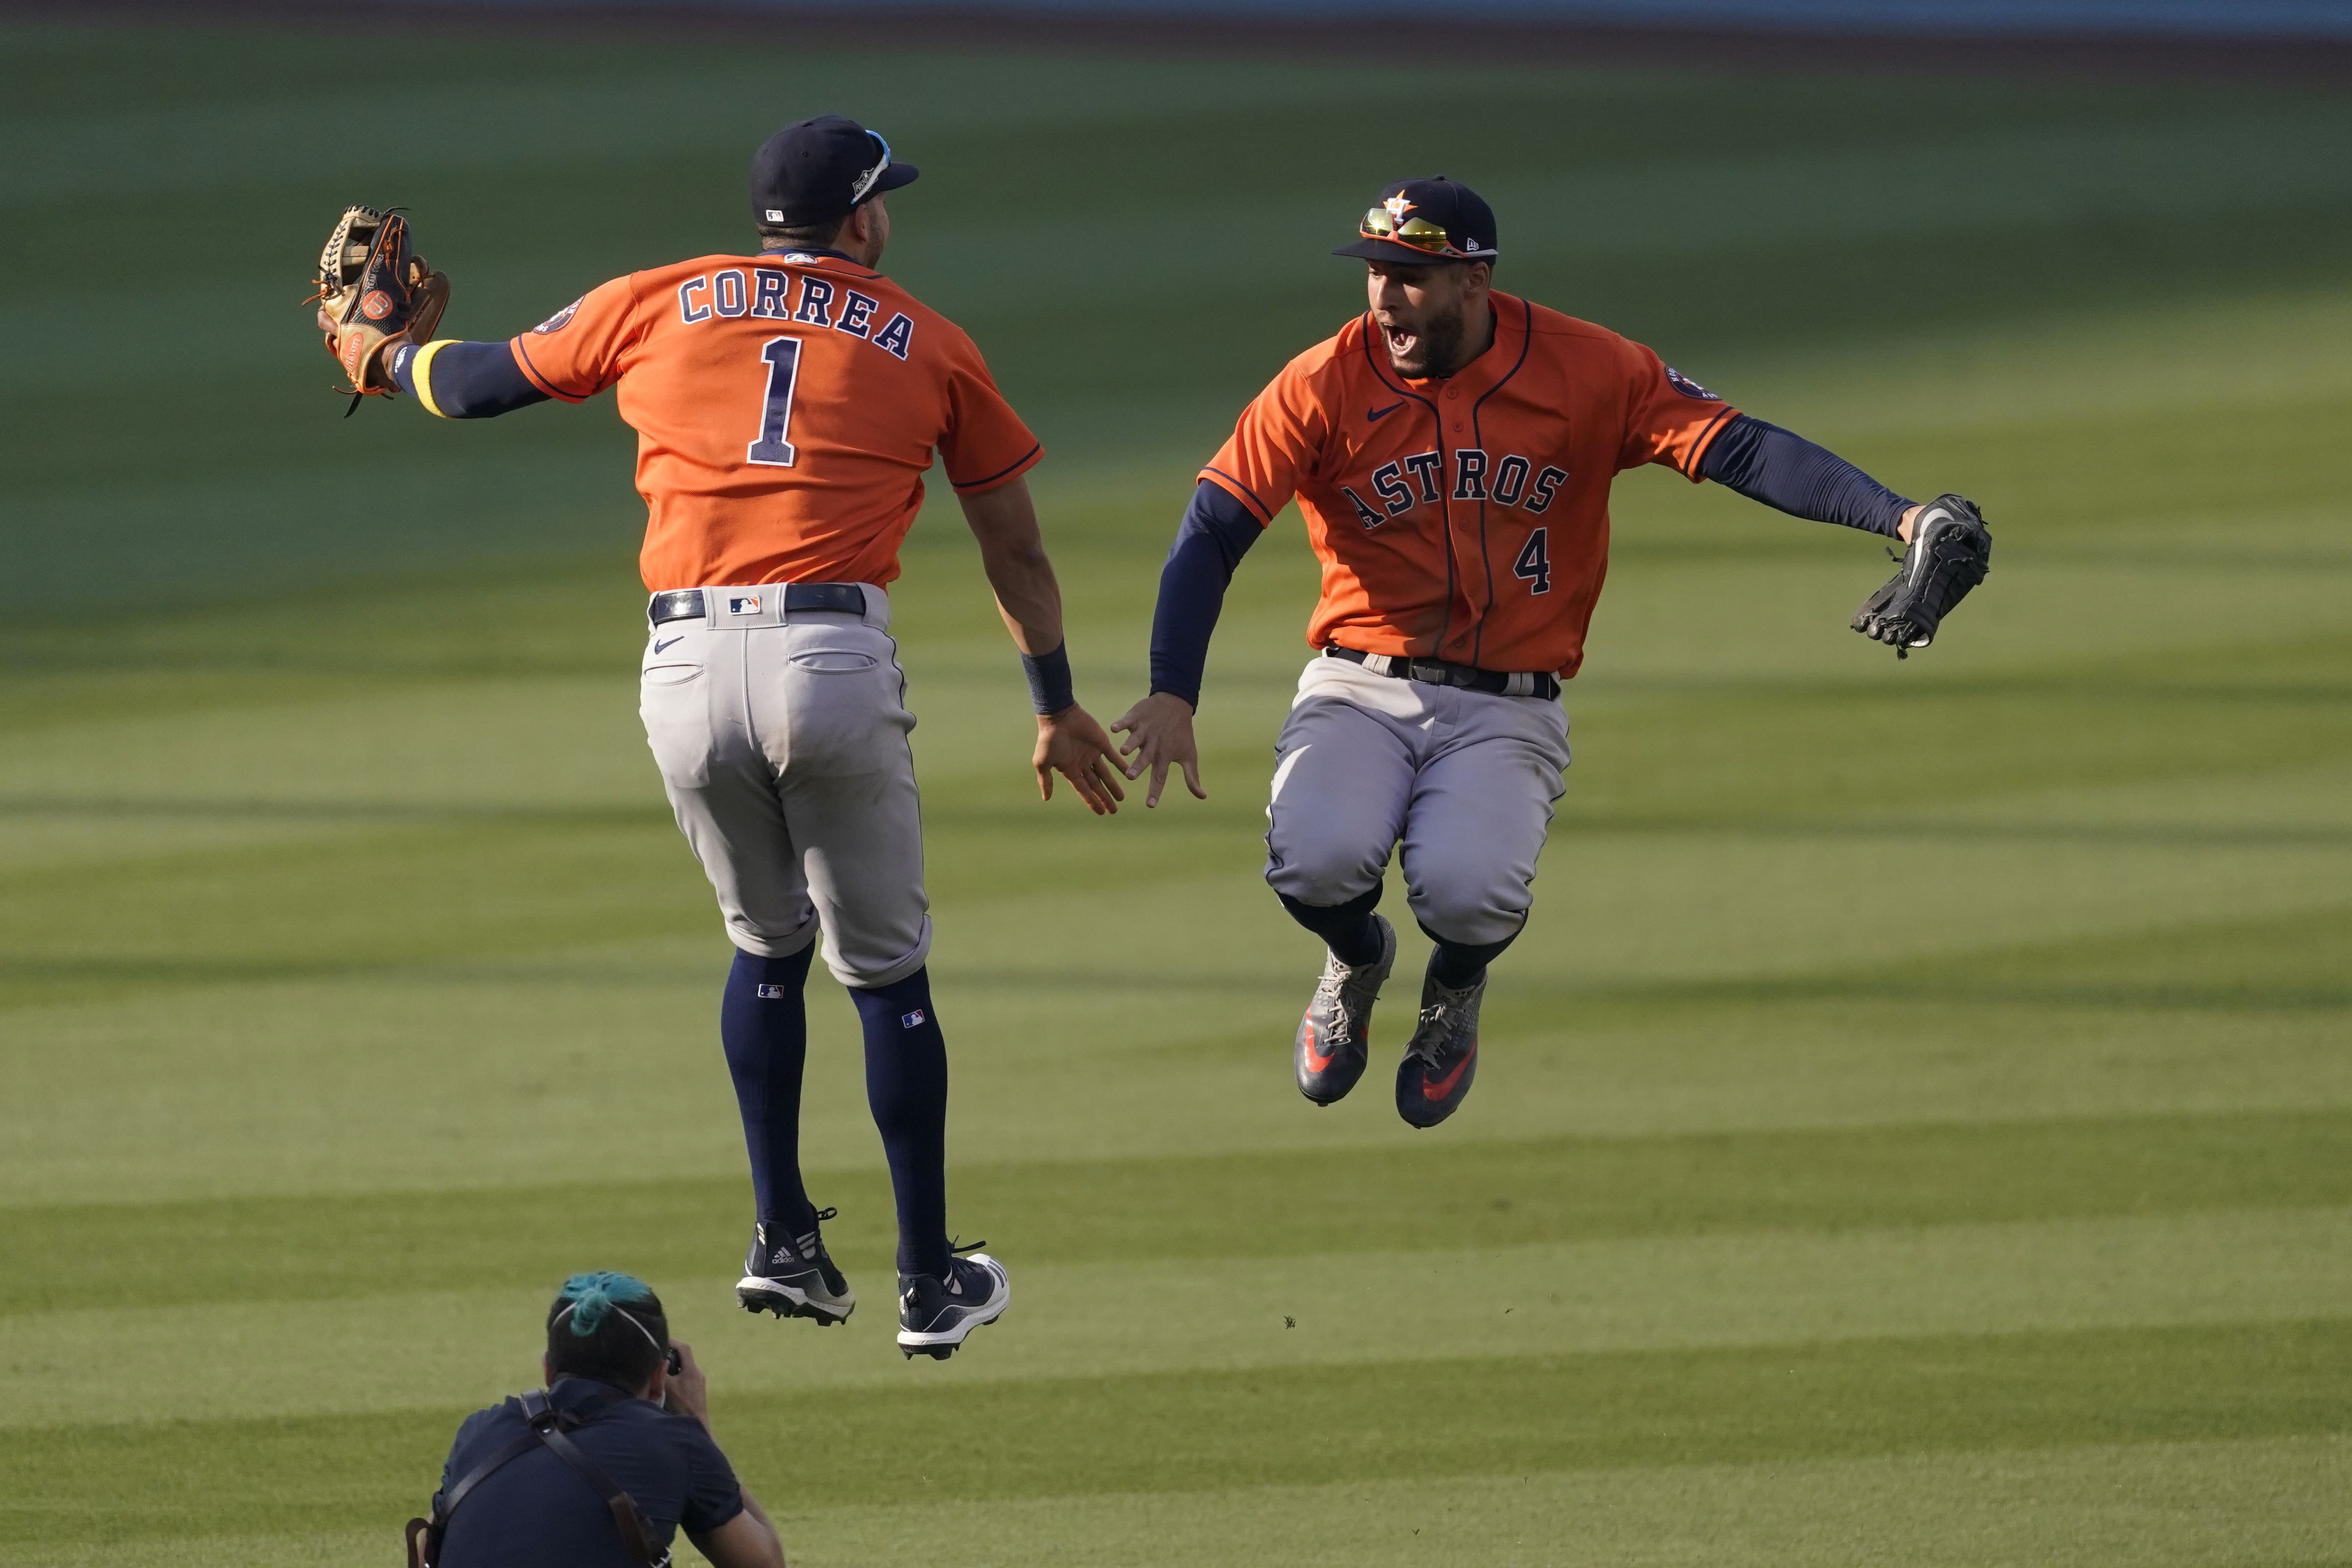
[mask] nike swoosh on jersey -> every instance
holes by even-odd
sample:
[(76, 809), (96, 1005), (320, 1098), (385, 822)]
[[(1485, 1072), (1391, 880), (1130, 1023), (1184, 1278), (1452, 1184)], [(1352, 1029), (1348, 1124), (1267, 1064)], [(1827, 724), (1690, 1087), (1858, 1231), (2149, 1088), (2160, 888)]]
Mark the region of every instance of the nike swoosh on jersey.
[(683, 635), (670, 639), (667, 642), (656, 640), (654, 645), (654, 653), (657, 654), (678, 643), (683, 641)]
[(1402, 399), (1383, 408), (1369, 410), (1367, 417), (1369, 422), (1376, 422), (1405, 405)]

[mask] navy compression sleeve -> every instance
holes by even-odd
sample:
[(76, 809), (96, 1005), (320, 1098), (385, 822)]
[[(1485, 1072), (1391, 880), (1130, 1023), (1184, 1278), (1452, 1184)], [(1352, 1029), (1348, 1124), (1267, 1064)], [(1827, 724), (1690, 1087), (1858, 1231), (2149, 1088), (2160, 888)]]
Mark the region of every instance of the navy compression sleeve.
[(1895, 538), (1903, 513), (1914, 503), (1889, 490), (1846, 461), (1779, 426), (1742, 414), (1734, 418), (1713, 440), (1700, 464), (1700, 476), (1794, 516)]
[(506, 342), (437, 340), (420, 347), (404, 345), (394, 351), (390, 368), (394, 380), (404, 390), (415, 394), (429, 412), (445, 418), (488, 417), (549, 400), (549, 395), (530, 383), (516, 361), (512, 348)]
[(1150, 643), (1151, 692), (1174, 694), (1197, 709), (1210, 640), (1222, 609), (1223, 596), (1241, 559), (1265, 530), (1239, 501), (1214, 482), (1204, 480), (1199, 484), (1182, 520), (1161, 574)]

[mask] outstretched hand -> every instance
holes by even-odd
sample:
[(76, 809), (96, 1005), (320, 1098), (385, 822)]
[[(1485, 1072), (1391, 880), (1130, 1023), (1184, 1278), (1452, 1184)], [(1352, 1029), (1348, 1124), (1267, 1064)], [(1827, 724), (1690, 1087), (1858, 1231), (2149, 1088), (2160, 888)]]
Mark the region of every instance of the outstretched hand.
[(1162, 692), (1148, 695), (1113, 724), (1113, 729), (1129, 737), (1120, 746), (1127, 778), (1137, 779), (1148, 767), (1151, 775), (1146, 797), (1147, 808), (1157, 808), (1171, 765), (1181, 769), (1188, 788), (1196, 799), (1208, 799), (1200, 780), (1198, 755), (1192, 725), (1193, 706), (1172, 694)]
[(1051, 801), (1056, 772), (1065, 778), (1096, 815), (1114, 815), (1125, 795), (1119, 781), (1121, 771), (1110, 736), (1083, 707), (1075, 704), (1060, 713), (1038, 717), (1038, 739), (1032, 758), (1043, 800)]

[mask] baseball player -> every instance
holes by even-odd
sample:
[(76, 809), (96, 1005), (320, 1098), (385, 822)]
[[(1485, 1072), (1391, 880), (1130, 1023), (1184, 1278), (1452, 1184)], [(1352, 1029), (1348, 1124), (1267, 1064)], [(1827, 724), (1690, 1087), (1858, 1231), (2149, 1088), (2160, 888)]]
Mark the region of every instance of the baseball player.
[(700, 256), (608, 281), (511, 341), (417, 341), (448, 289), (407, 247), (402, 220), (361, 209), (361, 236), (339, 229), (322, 262), (323, 324), (357, 394), (402, 390), (444, 418), (492, 416), (550, 399), (573, 403), (616, 386), (620, 415), (638, 432), (637, 486), (648, 509), (640, 568), (650, 592), (640, 715), (677, 821), (712, 883), (735, 955), (719, 1020), (751, 1154), (757, 1225), (737, 1295), (744, 1307), (830, 1324), (848, 1318), (856, 1298), (829, 1257), (798, 1166), (798, 1117), (805, 1046), (803, 987), (815, 946), (855, 1000), (864, 1026), (867, 1092), (890, 1167), (898, 1212), (901, 1350), (945, 1358), (1010, 1302), (1007, 1271), (992, 1257), (952, 1247), (945, 1225), (943, 1149), (948, 1062), (925, 964), (931, 941), (904, 680), (887, 629), (900, 544), (917, 517), (935, 448), (979, 544), (988, 579), (1026, 668), (1039, 720), (1033, 766), (1045, 800), (1058, 773), (1098, 815), (1123, 798), (1110, 738), (1073, 696), (1058, 589), (1024, 478), (1042, 448), (999, 392), (970, 338), (877, 269), (891, 231), (886, 195), (917, 179), (880, 136), (847, 119), (827, 115), (787, 126), (757, 151), (750, 181), (756, 252)]
[(1151, 638), (1151, 693), (1118, 721), (1130, 779), (1150, 769), (1147, 804), (1156, 806), (1171, 767), (1202, 798), (1192, 726), (1211, 635), (1234, 568), (1277, 512), (1296, 497), (1321, 565), (1321, 596), (1307, 630), (1311, 658), (1276, 747), (1265, 873), (1287, 912), (1328, 945), (1328, 960), (1293, 1041), (1297, 1082), (1306, 1099), (1328, 1106), (1349, 1093), (1367, 1066), (1372, 1010), (1397, 953), (1393, 928), (1377, 911), (1391, 850), (1400, 844), (1408, 904), (1434, 946), (1394, 1085), (1398, 1113), (1413, 1127), (1435, 1126), (1457, 1109), (1473, 1084), (1487, 967), (1524, 928), (1537, 862), (1570, 755), (1559, 684), (1575, 674), (1607, 562), (1609, 487), (1619, 470), (1656, 462), (1802, 517), (1891, 537), (1909, 546), (1905, 569), (1866, 603), (1854, 627), (1903, 651), (1927, 644), (1940, 618), (1983, 576), (1990, 547), (1977, 508), (1955, 495), (1916, 506), (1819, 447), (1733, 408), (1643, 347), (1601, 328), (1492, 289), (1497, 225), (1486, 203), (1455, 180), (1435, 176), (1390, 184), (1339, 255), (1366, 262), (1370, 309), (1287, 365), (1253, 402), (1201, 477), (1162, 573)]

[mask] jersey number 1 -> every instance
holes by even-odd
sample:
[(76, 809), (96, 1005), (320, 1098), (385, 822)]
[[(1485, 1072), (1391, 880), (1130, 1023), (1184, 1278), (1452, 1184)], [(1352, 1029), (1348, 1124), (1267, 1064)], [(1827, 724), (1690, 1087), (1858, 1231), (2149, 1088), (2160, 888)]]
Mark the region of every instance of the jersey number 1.
[(770, 367), (757, 437), (747, 448), (747, 461), (752, 465), (791, 466), (796, 462), (796, 449), (787, 438), (802, 343), (796, 337), (780, 337), (764, 343), (761, 358)]
[(1538, 528), (1534, 530), (1514, 566), (1514, 575), (1529, 582), (1529, 594), (1538, 595), (1549, 592), (1551, 567), (1547, 555), (1547, 528)]

